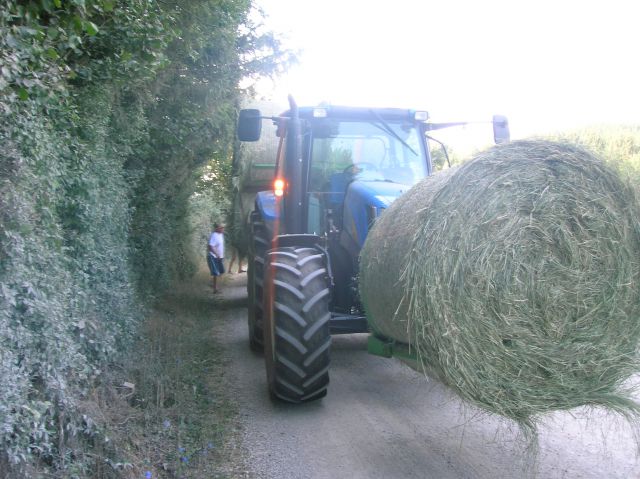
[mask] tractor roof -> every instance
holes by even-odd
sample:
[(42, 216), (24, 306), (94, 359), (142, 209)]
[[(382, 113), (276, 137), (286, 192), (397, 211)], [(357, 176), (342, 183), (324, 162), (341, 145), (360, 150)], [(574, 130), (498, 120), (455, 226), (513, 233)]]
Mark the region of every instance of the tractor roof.
[[(370, 120), (380, 117), (386, 120), (391, 120), (425, 121), (429, 118), (427, 112), (410, 109), (389, 108), (353, 107), (347, 106), (325, 105), (312, 107), (308, 106), (298, 108), (299, 117), (304, 119), (325, 118), (332, 118), (350, 120)], [(291, 110), (287, 110), (280, 115), (282, 117), (291, 117)]]

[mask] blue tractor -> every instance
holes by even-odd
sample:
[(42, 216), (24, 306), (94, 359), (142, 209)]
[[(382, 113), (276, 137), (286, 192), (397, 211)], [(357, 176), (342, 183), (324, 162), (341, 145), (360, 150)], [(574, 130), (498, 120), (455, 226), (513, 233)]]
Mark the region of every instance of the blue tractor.
[[(326, 395), (329, 377), (331, 335), (368, 332), (367, 320), (358, 296), (358, 273), (359, 255), (369, 231), (378, 216), (397, 198), (434, 171), (427, 140), (430, 131), (466, 123), (430, 123), (427, 112), (413, 110), (330, 106), (300, 107), (290, 98), (290, 109), (276, 117), (264, 117), (255, 109), (241, 110), (237, 130), (240, 141), (258, 141), (263, 119), (274, 121), (279, 142), (271, 189), (256, 193), (254, 208), (250, 215), (250, 250), (248, 268), (248, 309), (249, 343), (253, 350), (264, 350), (269, 391), (273, 398), (295, 403), (316, 400)], [(493, 120), (495, 142), (507, 141), (509, 134), (506, 118), (496, 116)]]

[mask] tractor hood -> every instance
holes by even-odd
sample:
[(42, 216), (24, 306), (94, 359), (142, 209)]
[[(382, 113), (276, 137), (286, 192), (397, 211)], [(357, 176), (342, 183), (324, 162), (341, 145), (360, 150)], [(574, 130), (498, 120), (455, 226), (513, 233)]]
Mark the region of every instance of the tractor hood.
[(343, 230), (350, 238), (351, 245), (356, 246), (360, 249), (363, 245), (369, 230), (369, 222), (374, 218), (380, 215), (392, 202), (412, 187), (408, 185), (380, 180), (367, 181), (363, 180), (355, 180), (348, 187), (344, 204), (343, 223)]

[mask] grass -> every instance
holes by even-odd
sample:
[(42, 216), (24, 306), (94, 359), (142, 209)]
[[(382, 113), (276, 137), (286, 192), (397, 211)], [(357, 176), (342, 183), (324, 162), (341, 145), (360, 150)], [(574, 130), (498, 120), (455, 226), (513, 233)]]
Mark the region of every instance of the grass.
[[(101, 439), (87, 455), (91, 464), (89, 477), (104, 478), (118, 477), (133, 478), (206, 478), (249, 477), (244, 471), (241, 451), (238, 447), (237, 408), (230, 396), (228, 382), (224, 375), (224, 357), (222, 345), (217, 342), (212, 328), (213, 324), (225, 312), (215, 307), (210, 290), (210, 280), (205, 271), (200, 271), (193, 280), (178, 285), (158, 303), (145, 322), (139, 338), (130, 356), (122, 366), (109, 372), (110, 380), (92, 392), (85, 407), (108, 426), (102, 432), (109, 440)], [(68, 477), (84, 477), (77, 471), (69, 471)]]

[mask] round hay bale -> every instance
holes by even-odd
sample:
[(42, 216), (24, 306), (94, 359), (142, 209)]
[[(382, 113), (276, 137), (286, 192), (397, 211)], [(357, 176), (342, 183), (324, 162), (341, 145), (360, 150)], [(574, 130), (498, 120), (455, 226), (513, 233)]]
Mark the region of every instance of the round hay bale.
[(632, 189), (622, 182), (615, 172), (587, 151), (567, 144), (544, 141), (520, 141), (492, 148), (462, 166), (427, 178), (398, 200), (378, 219), (361, 253), (361, 295), (373, 332), (411, 345), (416, 350), (424, 370), (452, 388), (461, 397), (481, 407), (532, 427), (535, 415), (585, 405), (603, 406), (629, 416), (638, 415), (638, 407), (622, 384), (638, 369), (637, 349), (640, 333), (640, 207)]

